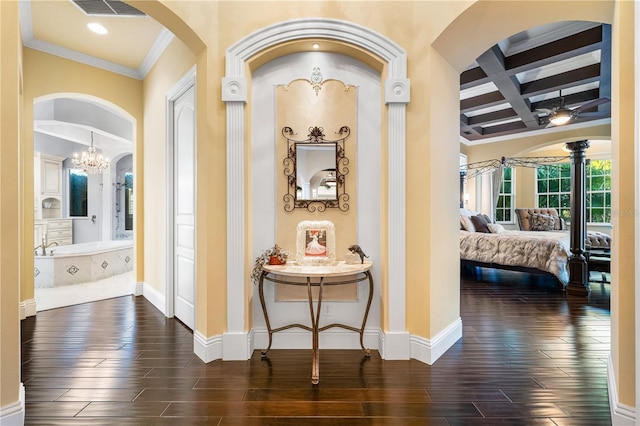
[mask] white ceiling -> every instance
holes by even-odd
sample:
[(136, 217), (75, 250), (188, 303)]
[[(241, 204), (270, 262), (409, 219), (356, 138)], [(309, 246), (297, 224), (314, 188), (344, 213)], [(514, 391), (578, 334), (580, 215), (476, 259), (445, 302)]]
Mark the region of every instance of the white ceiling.
[[(20, 20), (24, 46), (142, 80), (173, 38), (173, 34), (156, 21), (150, 17), (88, 16), (70, 0), (22, 0), (20, 4)], [(109, 32), (105, 35), (99, 35), (87, 29), (87, 24), (93, 22), (101, 23)]]

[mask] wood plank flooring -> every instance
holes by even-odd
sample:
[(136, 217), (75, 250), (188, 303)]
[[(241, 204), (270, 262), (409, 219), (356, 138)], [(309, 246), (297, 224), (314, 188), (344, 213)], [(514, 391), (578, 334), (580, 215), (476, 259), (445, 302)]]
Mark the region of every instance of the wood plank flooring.
[(145, 298), (129, 296), (40, 312), (22, 322), (22, 377), (26, 390), (26, 425), (338, 425), (611, 425), (606, 380), (606, 364), (610, 343), (609, 284), (593, 283), (590, 299), (566, 297), (552, 281), (515, 272), (485, 271), (481, 281), (461, 279), (461, 314), (464, 328), (463, 337), (431, 367), (418, 361), (384, 361), (375, 350), (368, 359), (358, 350), (320, 350), (321, 382), (316, 386), (310, 385), (311, 350), (271, 350), (267, 360), (261, 360), (258, 350), (249, 361), (214, 361), (206, 365), (193, 354), (193, 334), (178, 321), (164, 318)]

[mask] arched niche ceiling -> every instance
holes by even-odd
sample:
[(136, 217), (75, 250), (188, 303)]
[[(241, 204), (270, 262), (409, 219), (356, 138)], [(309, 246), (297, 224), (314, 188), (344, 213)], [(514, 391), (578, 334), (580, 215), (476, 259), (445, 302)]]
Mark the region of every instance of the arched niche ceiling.
[(34, 104), (34, 131), (43, 134), (56, 138), (88, 146), (91, 142), (91, 132), (94, 132), (94, 144), (96, 148), (105, 152), (108, 156), (113, 157), (119, 154), (133, 151), (133, 142), (134, 125), (130, 120), (119, 113), (91, 100), (62, 97), (39, 101)]

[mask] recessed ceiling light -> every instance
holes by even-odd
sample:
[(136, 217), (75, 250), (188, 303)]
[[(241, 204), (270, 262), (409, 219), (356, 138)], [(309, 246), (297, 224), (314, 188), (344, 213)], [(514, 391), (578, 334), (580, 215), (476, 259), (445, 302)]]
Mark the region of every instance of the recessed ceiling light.
[(312, 46), (313, 49), (319, 49), (320, 47), (321, 46), (317, 43), (313, 43)]
[(91, 23), (87, 24), (87, 27), (92, 31), (98, 34), (103, 35), (108, 33), (107, 29), (102, 25), (94, 22), (95, 23)]

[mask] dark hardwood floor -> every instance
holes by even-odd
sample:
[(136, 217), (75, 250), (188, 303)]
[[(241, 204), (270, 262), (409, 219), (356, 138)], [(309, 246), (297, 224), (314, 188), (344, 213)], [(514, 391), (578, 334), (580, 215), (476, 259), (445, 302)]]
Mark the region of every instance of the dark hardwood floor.
[(214, 361), (206, 365), (193, 354), (193, 334), (178, 321), (167, 319), (142, 297), (124, 297), (41, 312), (22, 322), (22, 377), (26, 390), (26, 424), (33, 425), (266, 425), (496, 425), (611, 425), (606, 380), (606, 362), (610, 346), (609, 284), (594, 283), (589, 300), (565, 296), (552, 281), (513, 272), (484, 271), (481, 281), (461, 279), (461, 314), (464, 328), (463, 337), (431, 367), (418, 361), (383, 361), (375, 350), (368, 359), (358, 350), (321, 350), (320, 385), (310, 385), (311, 350), (272, 350), (264, 361), (257, 350), (249, 361)]

